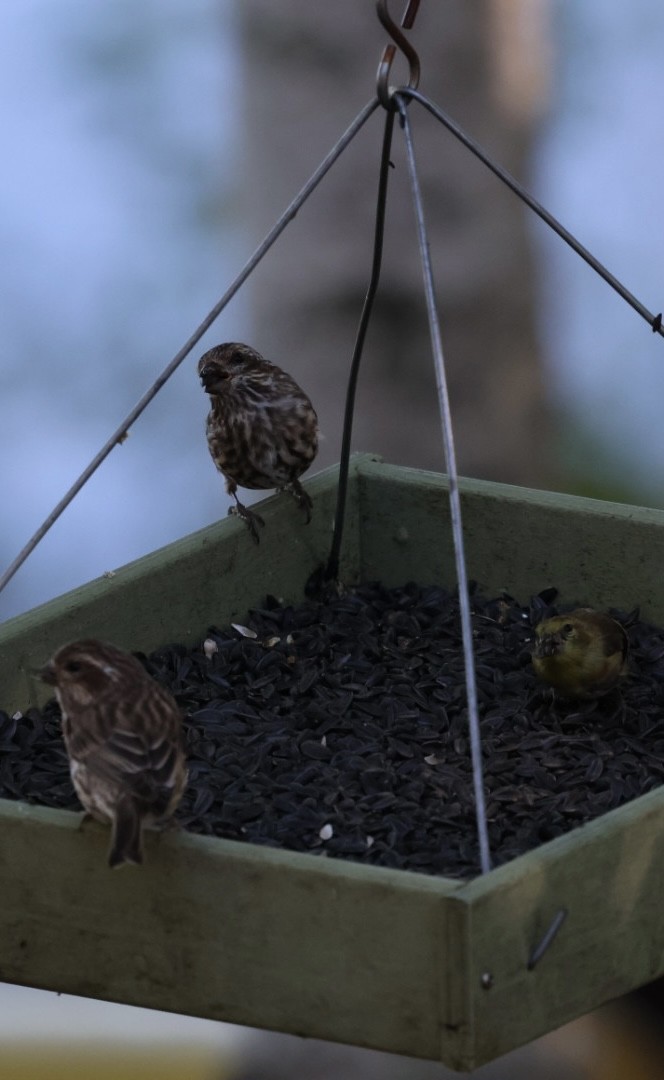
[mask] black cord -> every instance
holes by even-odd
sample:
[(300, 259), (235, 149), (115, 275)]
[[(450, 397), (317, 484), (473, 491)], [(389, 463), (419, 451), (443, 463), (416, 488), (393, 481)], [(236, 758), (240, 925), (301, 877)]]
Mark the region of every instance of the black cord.
[(386, 112), (380, 167), (371, 274), (362, 310), (352, 357), (346, 395), (340, 458), (336, 509), (332, 544), (326, 567), (317, 569), (308, 580), (306, 588), (307, 595), (316, 595), (323, 585), (338, 578), (341, 546), (345, 519), (353, 418), (357, 383), (364, 343), (381, 272), (387, 191), (391, 163), (390, 158), (395, 112), (391, 109)]

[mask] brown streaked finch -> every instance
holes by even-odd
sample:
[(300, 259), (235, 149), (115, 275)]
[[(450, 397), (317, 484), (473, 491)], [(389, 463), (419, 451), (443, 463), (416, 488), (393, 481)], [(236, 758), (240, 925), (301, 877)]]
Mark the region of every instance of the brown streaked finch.
[(259, 540), (257, 525), (265, 524), (260, 516), (242, 504), (237, 495), (238, 486), (250, 489), (275, 489), (293, 494), (310, 522), (312, 501), (298, 480), (314, 460), (318, 447), (318, 425), (316, 413), (309, 399), (292, 377), (244, 343), (229, 342), (216, 346), (203, 355), (198, 364), (198, 374), (211, 403), (206, 430), (208, 445), (214, 463), (226, 480), (226, 490), (236, 501), (230, 512), (236, 513), (246, 522), (255, 541)]
[(136, 657), (110, 644), (95, 640), (80, 640), (59, 648), (40, 673), (43, 681), (53, 686), (62, 714), (62, 728), (74, 788), (87, 814), (112, 827), (109, 863), (112, 868), (126, 862), (142, 864), (142, 827), (163, 827), (181, 800), (187, 781), (180, 710), (171, 694), (150, 677)]
[(532, 656), (533, 667), (539, 678), (550, 685), (564, 697), (582, 699), (600, 698), (615, 687), (627, 675), (628, 667), (629, 639), (623, 625), (608, 615), (588, 609), (581, 608), (566, 614), (554, 616), (543, 621), (535, 629), (536, 644)]

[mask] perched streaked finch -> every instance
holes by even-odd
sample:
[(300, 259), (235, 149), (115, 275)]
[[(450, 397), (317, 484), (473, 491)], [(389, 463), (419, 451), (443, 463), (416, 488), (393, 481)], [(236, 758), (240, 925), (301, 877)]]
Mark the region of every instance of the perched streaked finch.
[(82, 640), (60, 647), (40, 673), (42, 680), (53, 686), (62, 714), (62, 727), (74, 788), (86, 812), (98, 820), (112, 826), (109, 866), (142, 862), (142, 826), (164, 826), (181, 800), (187, 779), (179, 709), (171, 694), (152, 679), (134, 656), (112, 645), (95, 640)]
[(554, 616), (543, 621), (535, 629), (536, 642), (532, 657), (533, 666), (539, 678), (550, 685), (565, 698), (599, 698), (614, 688), (627, 673), (629, 644), (625, 628), (610, 616), (587, 609), (577, 609), (568, 614)]
[(216, 346), (202, 356), (198, 365), (198, 374), (211, 402), (206, 429), (209, 450), (216, 467), (225, 476), (227, 493), (235, 499), (233, 510), (246, 522), (255, 541), (259, 540), (257, 525), (264, 525), (263, 520), (239, 501), (237, 494), (238, 485), (249, 489), (275, 489), (292, 493), (310, 521), (312, 502), (298, 479), (314, 460), (318, 447), (318, 425), (316, 413), (308, 397), (288, 374), (245, 344), (231, 342)]

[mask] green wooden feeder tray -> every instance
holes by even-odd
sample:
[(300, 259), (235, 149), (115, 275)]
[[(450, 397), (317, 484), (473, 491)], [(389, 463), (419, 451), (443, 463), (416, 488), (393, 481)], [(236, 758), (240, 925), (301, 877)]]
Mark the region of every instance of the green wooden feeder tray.
[[(111, 873), (106, 866), (107, 832), (100, 826), (79, 831), (79, 815), (0, 800), (0, 976), (1, 980), (436, 1059), (460, 1070), (473, 1068), (663, 974), (664, 787), (468, 883), (182, 833), (147, 836), (147, 866)], [(6, 623), (0, 629), (0, 704), (18, 710), (45, 698), (31, 673), (62, 642), (90, 634), (145, 652), (172, 640), (190, 644), (204, 636), (207, 627), (241, 617), (268, 593), (300, 600), (306, 578), (328, 553), (335, 502), (336, 470), (326, 470), (307, 484), (315, 503), (313, 522), (305, 528), (294, 503), (278, 496), (261, 504), (266, 523), (258, 550), (248, 539), (242, 523), (226, 519)], [(664, 516), (663, 512), (467, 480), (461, 486), (469, 574), (490, 594), (504, 588), (521, 598), (554, 583), (565, 600), (629, 609), (639, 603), (644, 618), (664, 622)], [(411, 580), (454, 584), (454, 571), (445, 476), (390, 466), (363, 454), (352, 461), (342, 578), (346, 583), (377, 578), (391, 586)], [(536, 968), (528, 970), (528, 958), (560, 909), (569, 916)]]

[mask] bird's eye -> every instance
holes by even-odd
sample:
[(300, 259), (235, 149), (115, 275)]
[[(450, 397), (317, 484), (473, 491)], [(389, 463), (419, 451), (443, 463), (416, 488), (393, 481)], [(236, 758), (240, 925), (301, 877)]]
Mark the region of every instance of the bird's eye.
[(81, 663), (77, 661), (72, 660), (65, 664), (65, 670), (72, 674), (76, 674), (80, 672), (82, 667)]
[(562, 631), (565, 636), (569, 636), (573, 631), (574, 627), (570, 622), (563, 624)]

